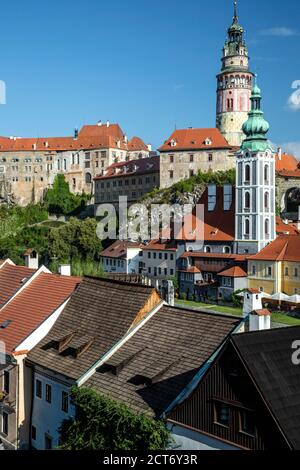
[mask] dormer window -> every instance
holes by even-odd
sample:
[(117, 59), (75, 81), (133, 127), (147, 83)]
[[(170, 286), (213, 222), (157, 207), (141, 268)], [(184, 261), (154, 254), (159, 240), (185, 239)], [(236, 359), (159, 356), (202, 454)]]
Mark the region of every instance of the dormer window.
[(177, 145), (177, 143), (175, 139), (172, 139), (170, 142), (171, 147), (176, 147)]
[(211, 146), (212, 144), (212, 140), (210, 138), (206, 138), (204, 142), (205, 145), (207, 146)]

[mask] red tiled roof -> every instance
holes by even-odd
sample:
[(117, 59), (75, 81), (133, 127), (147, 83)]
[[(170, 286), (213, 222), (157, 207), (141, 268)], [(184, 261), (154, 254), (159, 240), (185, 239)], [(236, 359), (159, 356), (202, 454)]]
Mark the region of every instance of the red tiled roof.
[(0, 307), (4, 305), (23, 285), (25, 281), (29, 278), (34, 274), (35, 270), (27, 268), (22, 266), (17, 266), (6, 263), (0, 270)]
[[(221, 133), (217, 128), (199, 128), (195, 129), (189, 129), (175, 130), (169, 138), (164, 143), (159, 150), (161, 152), (175, 152), (179, 150), (193, 150), (206, 149), (206, 150), (219, 148), (224, 149), (231, 149), (231, 147)], [(206, 139), (210, 139), (212, 143), (209, 145), (205, 144)], [(176, 146), (172, 146), (171, 143), (172, 139), (176, 142)]]
[(237, 266), (233, 266), (232, 268), (226, 269), (218, 274), (218, 276), (232, 277), (235, 278), (247, 277), (247, 273), (241, 267)]
[(148, 148), (141, 138), (134, 136), (128, 143), (128, 150), (131, 151), (148, 151)]
[(284, 223), (280, 217), (276, 217), (276, 231), (277, 235), (281, 235), (290, 234), (290, 235), (295, 234), (300, 234), (300, 232), (297, 228), (297, 225), (292, 224), (288, 224)]
[(276, 171), (279, 172), (283, 170), (296, 170), (299, 163), (295, 156), (290, 155), (286, 154), (282, 154), (281, 157), (277, 154), (276, 157)]
[(143, 246), (143, 250), (160, 251), (176, 251), (177, 249), (177, 244), (176, 240), (162, 241), (164, 240), (151, 240), (147, 245)]
[(75, 277), (60, 276), (46, 273), (42, 273), (35, 279), (9, 303), (0, 310), (0, 324), (10, 319), (11, 323), (5, 328), (0, 330), (0, 341), (4, 341), (7, 353), (12, 353), (17, 347), (21, 343), (37, 328), (60, 306), (65, 302), (75, 289), (81, 278)]
[(102, 257), (107, 257), (111, 258), (124, 259), (126, 258), (127, 250), (129, 248), (142, 248), (142, 245), (139, 243), (124, 241), (117, 240), (111, 245), (100, 253), (101, 258)]
[(106, 174), (97, 176), (93, 180), (100, 180), (124, 176), (138, 175), (145, 174), (149, 173), (150, 174), (159, 172), (159, 165), (160, 161), (158, 156), (153, 156), (155, 157), (150, 157), (118, 163), (113, 164), (106, 169)]
[(196, 274), (201, 273), (201, 272), (196, 266), (193, 266), (189, 267), (187, 269), (181, 270), (179, 271), (182, 272)]
[(261, 309), (259, 310), (254, 310), (256, 311), (252, 312), (258, 316), (270, 316), (271, 314), (271, 312), (267, 309)]
[(248, 259), (250, 260), (285, 261), (300, 262), (300, 234), (294, 234), (292, 235), (281, 235), (262, 250), (258, 254), (250, 256)]
[(81, 129), (79, 133), (79, 137), (93, 137), (100, 136), (111, 136), (116, 138), (120, 140), (124, 140), (124, 134), (122, 130), (119, 125), (120, 124), (110, 124), (108, 127), (106, 123), (101, 124), (103, 125), (84, 125)]

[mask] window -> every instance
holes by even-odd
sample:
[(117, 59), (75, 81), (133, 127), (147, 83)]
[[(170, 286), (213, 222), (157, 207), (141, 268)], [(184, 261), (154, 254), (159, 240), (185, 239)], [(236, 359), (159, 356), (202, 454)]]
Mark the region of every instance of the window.
[(211, 253), (211, 247), (209, 246), (205, 246), (204, 251), (206, 253)]
[(190, 161), (191, 163), (194, 162), (194, 155), (190, 155)]
[(272, 267), (268, 267), (267, 270), (267, 275), (268, 277), (272, 277)]
[(267, 191), (264, 196), (264, 206), (265, 210), (269, 210), (269, 194)]
[(36, 440), (37, 434), (36, 427), (34, 426), (32, 426), (31, 431), (31, 436), (32, 440)]
[(269, 236), (269, 231), (270, 229), (269, 224), (270, 226), (269, 221), (269, 219), (266, 219), (265, 222), (265, 235), (266, 237)]
[(53, 402), (52, 401), (52, 389), (51, 385), (47, 384), (46, 385), (46, 401), (49, 403)]
[(7, 413), (3, 411), (2, 416), (2, 432), (4, 435), (8, 435), (8, 413)]
[(216, 403), (215, 406), (215, 423), (226, 427), (229, 427), (230, 417), (230, 410), (228, 405), (220, 403)]
[(246, 165), (245, 168), (245, 177), (244, 179), (245, 183), (250, 183), (250, 176), (251, 172), (250, 171), (250, 165)]
[(52, 440), (51, 436), (50, 436), (47, 434), (45, 434), (45, 446), (44, 444), (45, 450), (51, 450), (52, 448)]
[(90, 168), (90, 161), (86, 161), (85, 164), (85, 168)]
[(151, 259), (151, 252), (148, 252), (148, 259)]
[(4, 370), (3, 387), (3, 391), (7, 394), (9, 394), (10, 388), (10, 376), (9, 371)]
[(170, 255), (170, 260), (173, 261), (174, 259), (174, 255), (172, 252)]
[(88, 153), (85, 153), (85, 158), (86, 160), (90, 160), (90, 152), (86, 152)]
[(231, 248), (229, 246), (225, 246), (223, 249), (223, 253), (226, 254), (230, 254), (231, 252)]
[(256, 433), (256, 428), (255, 424), (254, 413), (246, 410), (242, 410), (240, 416), (240, 426), (241, 432), (254, 436)]
[(162, 253), (159, 253), (159, 259), (162, 260)]
[(62, 410), (63, 412), (68, 413), (69, 405), (68, 393), (64, 391), (62, 393)]
[(172, 155), (170, 155), (170, 163), (174, 163), (174, 156)]
[(285, 276), (289, 276), (289, 269), (287, 266), (285, 269)]
[(151, 270), (152, 271), (150, 266), (148, 269), (148, 273), (151, 274)]
[(175, 171), (171, 170), (170, 169), (169, 174), (170, 179), (173, 179), (174, 177), (174, 172)]
[(174, 276), (174, 270), (172, 269), (170, 269), (170, 275), (173, 276)]
[(255, 276), (256, 276), (256, 271), (257, 273), (256, 266), (257, 265), (253, 265), (252, 268), (252, 275)]
[(247, 219), (245, 221), (245, 236), (248, 237), (249, 237), (250, 233), (250, 221), (251, 220)]
[(195, 173), (194, 170), (190, 170), (189, 173), (189, 177), (193, 177)]
[(299, 276), (299, 272), (298, 268), (295, 268), (294, 271), (294, 277), (298, 277)]
[(164, 256), (165, 260), (168, 260), (168, 253), (165, 253)]
[(156, 259), (157, 258), (157, 254), (155, 251), (153, 254), (153, 259)]
[(269, 183), (269, 165), (265, 165), (264, 170), (264, 179), (265, 183)]
[(213, 161), (213, 154), (209, 154), (208, 157), (208, 161), (211, 162)]
[(86, 173), (85, 176), (85, 180), (86, 184), (91, 184), (92, 180), (92, 177), (90, 173)]
[(245, 194), (244, 207), (246, 211), (250, 211), (250, 193), (248, 190)]
[(42, 383), (41, 381), (37, 379), (36, 382), (36, 397), (41, 399), (42, 397)]

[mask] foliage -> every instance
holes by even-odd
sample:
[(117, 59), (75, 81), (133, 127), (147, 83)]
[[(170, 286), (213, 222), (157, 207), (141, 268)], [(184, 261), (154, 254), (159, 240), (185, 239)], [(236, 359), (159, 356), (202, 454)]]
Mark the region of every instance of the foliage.
[(243, 306), (242, 296), (241, 298), (239, 295), (240, 294), (244, 292), (244, 290), (238, 290), (234, 292), (233, 293), (231, 296), (231, 300), (234, 306), (234, 307), (238, 308)]
[(58, 174), (55, 179), (52, 188), (48, 190), (45, 196), (45, 201), (48, 211), (52, 213), (60, 215), (75, 214), (82, 210), (91, 196), (84, 194), (74, 194), (70, 191), (68, 182), (66, 182), (63, 174)]
[(98, 259), (98, 255), (102, 250), (102, 246), (96, 232), (97, 224), (96, 219), (87, 219), (81, 221), (73, 217), (69, 219), (69, 223), (57, 228), (51, 229), (48, 239), (48, 249), (50, 258), (58, 259), (64, 262), (80, 258), (84, 260), (89, 260)]
[(87, 388), (74, 388), (71, 393), (73, 401), (76, 407), (76, 415), (75, 419), (71, 419), (64, 422), (60, 428), (61, 444), (61, 450), (107, 450), (111, 451), (124, 450), (137, 451), (162, 450), (167, 447), (169, 440), (169, 433), (166, 428), (165, 424), (161, 421), (156, 421), (142, 414), (136, 414), (130, 410), (127, 406), (111, 399), (100, 395), (94, 390)]

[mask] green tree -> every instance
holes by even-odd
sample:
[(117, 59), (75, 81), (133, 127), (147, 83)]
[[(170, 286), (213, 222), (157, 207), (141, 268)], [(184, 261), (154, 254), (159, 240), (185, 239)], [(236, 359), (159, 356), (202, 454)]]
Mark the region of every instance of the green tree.
[(162, 421), (157, 421), (141, 414), (136, 414), (125, 405), (98, 394), (94, 389), (81, 387), (83, 388), (72, 388), (72, 399), (76, 407), (76, 418), (65, 421), (60, 428), (61, 446), (61, 450), (108, 450), (112, 451), (123, 450), (137, 451), (162, 450), (166, 448), (170, 439), (170, 435), (165, 425)]
[(45, 202), (50, 213), (61, 215), (65, 215), (69, 214), (74, 213), (83, 209), (86, 203), (91, 197), (85, 194), (74, 194), (70, 192), (69, 185), (66, 181), (64, 175), (60, 174), (56, 176), (56, 177), (52, 188), (48, 190), (45, 196)]

